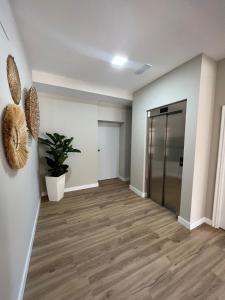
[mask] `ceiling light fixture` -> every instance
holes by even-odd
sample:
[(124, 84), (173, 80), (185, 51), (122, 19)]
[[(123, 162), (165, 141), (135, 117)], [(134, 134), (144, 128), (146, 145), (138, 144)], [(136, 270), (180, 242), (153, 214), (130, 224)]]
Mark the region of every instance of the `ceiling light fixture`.
[(127, 57), (123, 57), (123, 56), (116, 55), (111, 62), (113, 66), (122, 67), (127, 63), (128, 59)]

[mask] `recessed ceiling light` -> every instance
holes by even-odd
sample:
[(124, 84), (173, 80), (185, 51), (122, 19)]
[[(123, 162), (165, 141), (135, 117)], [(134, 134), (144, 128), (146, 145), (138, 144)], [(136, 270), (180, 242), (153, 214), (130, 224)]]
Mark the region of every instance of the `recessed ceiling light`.
[(112, 64), (112, 65), (120, 67), (123, 67), (126, 63), (128, 60), (128, 58), (126, 57), (121, 56), (117, 55), (116, 55), (111, 62)]

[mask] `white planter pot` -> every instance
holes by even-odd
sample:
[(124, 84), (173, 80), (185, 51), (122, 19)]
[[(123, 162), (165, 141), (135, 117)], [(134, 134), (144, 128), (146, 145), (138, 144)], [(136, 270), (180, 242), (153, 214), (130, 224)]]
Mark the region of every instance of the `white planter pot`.
[(62, 175), (58, 177), (53, 177), (47, 176), (45, 177), (46, 181), (47, 190), (49, 201), (58, 201), (62, 199), (64, 195), (65, 181), (65, 174)]

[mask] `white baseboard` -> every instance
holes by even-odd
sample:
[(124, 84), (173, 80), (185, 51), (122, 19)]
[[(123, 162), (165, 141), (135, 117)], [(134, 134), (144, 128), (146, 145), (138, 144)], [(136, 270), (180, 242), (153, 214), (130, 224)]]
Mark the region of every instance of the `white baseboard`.
[(180, 216), (178, 216), (178, 222), (185, 227), (190, 230), (190, 222), (186, 220)]
[(21, 283), (18, 296), (18, 300), (23, 300), (26, 283), (27, 275), (28, 273), (30, 260), (32, 252), (34, 237), (35, 239), (35, 235), (37, 223), (40, 209), (40, 201), (39, 201), (35, 217), (31, 234), (29, 246), (28, 248), (27, 255), (26, 259)]
[(143, 198), (146, 198), (147, 197), (147, 193), (141, 191), (134, 187), (135, 186), (129, 185), (129, 188), (135, 193), (139, 196)]
[(197, 227), (205, 223), (211, 226), (213, 221), (208, 218), (204, 217), (194, 222), (191, 222), (191, 223), (180, 216), (178, 216), (178, 222), (182, 225), (186, 227), (187, 229), (192, 230)]
[[(99, 186), (99, 183), (97, 182), (95, 183), (89, 184), (87, 185), (77, 186), (66, 188), (63, 190), (66, 192), (76, 191), (85, 189), (94, 188)], [(42, 192), (41, 195), (42, 197), (47, 195), (47, 192)]]
[(205, 218), (205, 222), (203, 223), (209, 224), (207, 225), (212, 226), (212, 220), (208, 218), (205, 217), (204, 220)]
[(117, 177), (122, 181), (126, 182), (129, 181), (130, 181), (130, 180), (129, 176), (128, 178), (125, 178), (121, 176)]
[(99, 186), (99, 183), (97, 182), (95, 183), (89, 184), (80, 186), (76, 186), (67, 188), (65, 188), (65, 192), (68, 192), (81, 190), (85, 189), (94, 188)]
[(192, 222), (190, 228), (191, 226), (191, 230), (205, 223), (206, 224), (210, 225), (211, 227), (212, 223), (212, 219), (211, 221), (209, 218), (204, 217), (194, 222)]

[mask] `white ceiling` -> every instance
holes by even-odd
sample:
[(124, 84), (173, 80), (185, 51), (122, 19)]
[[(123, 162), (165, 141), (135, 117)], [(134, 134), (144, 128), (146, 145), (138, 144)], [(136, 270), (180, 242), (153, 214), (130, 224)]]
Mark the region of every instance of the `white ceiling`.
[[(22, 35), (33, 70), (37, 70), (59, 75), (103, 86), (123, 89), (131, 93), (200, 53), (204, 53), (217, 60), (225, 58), (225, 0), (63, 0), (11, 0), (18, 25)], [(127, 55), (130, 61), (127, 68), (119, 70), (111, 67), (109, 63), (115, 54)], [(151, 63), (153, 67), (141, 75), (134, 74), (135, 70), (145, 63)]]

